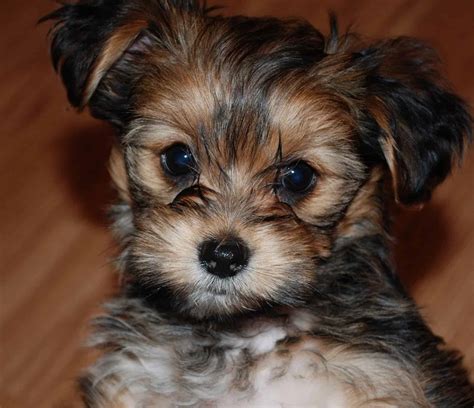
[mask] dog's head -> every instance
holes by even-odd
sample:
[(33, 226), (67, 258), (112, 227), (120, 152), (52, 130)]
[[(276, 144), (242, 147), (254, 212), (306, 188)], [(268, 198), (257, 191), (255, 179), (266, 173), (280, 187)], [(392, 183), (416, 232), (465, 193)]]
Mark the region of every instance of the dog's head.
[(73, 5), (65, 5), (47, 17), (56, 21), (52, 33), (52, 57), (67, 89), (70, 102), (77, 108), (89, 107), (94, 116), (109, 121), (118, 129), (120, 149), (113, 156), (113, 175), (124, 203), (131, 208), (133, 226), (127, 237), (127, 273), (153, 293), (165, 288), (181, 311), (197, 317), (232, 314), (255, 309), (267, 304), (300, 305), (311, 296), (318, 284), (318, 265), (330, 256), (335, 246), (358, 235), (377, 234), (383, 229), (378, 198), (388, 179), (395, 201), (408, 205), (426, 202), (435, 186), (447, 176), (455, 160), (461, 156), (472, 122), (463, 102), (448, 89), (438, 73), (437, 60), (432, 50), (412, 39), (400, 38), (365, 46), (351, 36), (338, 37), (335, 31), (327, 38), (306, 22), (217, 16), (195, 0), (82, 0)]

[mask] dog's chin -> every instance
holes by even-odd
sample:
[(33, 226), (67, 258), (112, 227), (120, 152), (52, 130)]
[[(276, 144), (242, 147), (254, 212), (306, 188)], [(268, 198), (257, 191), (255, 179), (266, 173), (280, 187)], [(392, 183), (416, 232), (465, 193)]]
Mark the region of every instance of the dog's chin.
[(151, 286), (136, 280), (128, 284), (127, 296), (142, 300), (149, 307), (161, 312), (199, 320), (226, 320), (249, 314), (257, 313), (264, 309), (268, 309), (271, 304), (270, 300), (259, 298), (247, 298), (238, 292), (223, 288), (210, 286), (205, 289), (198, 289), (194, 288), (187, 291), (176, 291), (172, 288), (165, 285), (155, 286)]

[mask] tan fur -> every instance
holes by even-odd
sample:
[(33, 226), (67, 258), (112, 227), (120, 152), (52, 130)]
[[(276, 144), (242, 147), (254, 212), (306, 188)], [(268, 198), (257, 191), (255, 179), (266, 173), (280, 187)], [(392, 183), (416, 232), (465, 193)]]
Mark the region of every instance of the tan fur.
[(128, 184), (128, 178), (126, 168), (124, 161), (123, 153), (118, 146), (114, 145), (112, 148), (109, 160), (109, 165), (108, 167), (110, 176), (115, 188), (116, 188), (119, 198), (123, 201), (127, 203), (131, 203), (130, 194)]
[[(380, 195), (381, 185), (384, 175), (383, 169), (376, 167), (372, 172), (370, 177), (354, 198), (345, 215), (338, 226), (337, 236), (343, 238), (355, 238), (370, 234), (374, 234), (378, 232), (379, 226), (383, 219), (382, 203), (377, 201), (377, 197)], [(366, 221), (363, 223), (359, 222), (362, 220)]]
[(85, 88), (81, 104), (82, 107), (86, 106), (92, 96), (97, 88), (100, 82), (114, 64), (133, 43), (141, 32), (148, 25), (147, 21), (139, 19), (137, 20), (133, 19), (130, 22), (123, 26), (108, 39), (102, 51), (90, 72)]

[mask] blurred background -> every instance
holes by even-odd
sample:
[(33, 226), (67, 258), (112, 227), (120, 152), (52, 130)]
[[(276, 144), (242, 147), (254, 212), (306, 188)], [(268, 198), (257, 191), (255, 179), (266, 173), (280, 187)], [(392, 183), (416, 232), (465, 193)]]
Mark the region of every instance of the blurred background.
[[(0, 260), (0, 404), (1, 408), (46, 407), (70, 407), (78, 404), (74, 380), (89, 358), (83, 347), (89, 318), (98, 311), (101, 302), (113, 294), (117, 287), (111, 260), (114, 254), (114, 246), (107, 228), (105, 209), (113, 197), (106, 169), (106, 164), (113, 135), (109, 127), (69, 108), (62, 88), (50, 65), (46, 37), (48, 26), (36, 26), (36, 20), (55, 7), (54, 1), (45, 0), (2, 0), (0, 6)], [(397, 261), (403, 281), (417, 301), (434, 330), (465, 353), (467, 367), (474, 368), (474, 149), (470, 149), (463, 166), (435, 194), (432, 202), (419, 212), (401, 210), (396, 219)], [(218, 4), (225, 6), (224, 13), (239, 13), (255, 15), (302, 16), (327, 33), (327, 12), (332, 9), (338, 14), (342, 29), (352, 23), (353, 29), (370, 38), (406, 35), (420, 37), (438, 49), (444, 62), (446, 74), (458, 92), (472, 104), (474, 100), (474, 0), (291, 0), (217, 0)]]

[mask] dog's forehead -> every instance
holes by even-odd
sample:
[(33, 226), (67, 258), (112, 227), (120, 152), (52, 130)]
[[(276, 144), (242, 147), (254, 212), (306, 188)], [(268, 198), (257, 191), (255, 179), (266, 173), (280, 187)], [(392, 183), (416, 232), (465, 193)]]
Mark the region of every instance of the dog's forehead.
[(151, 75), (143, 81), (138, 108), (138, 117), (145, 118), (143, 122), (147, 124), (146, 140), (141, 141), (163, 147), (176, 142), (183, 142), (195, 148), (209, 151), (230, 158), (237, 156), (253, 159), (255, 155), (265, 155), (268, 160), (273, 160), (277, 154), (292, 155), (298, 156), (302, 152), (310, 152), (314, 149), (334, 148), (339, 149), (349, 144), (353, 135), (354, 120), (334, 96), (310, 81), (310, 77), (303, 74), (290, 74), (267, 86), (265, 91), (249, 84), (242, 83), (238, 86), (224, 78), (189, 69), (177, 65), (173, 70), (168, 70), (166, 78)]
[(313, 27), (306, 23), (253, 19), (225, 19), (206, 24), (192, 42), (168, 55), (157, 46), (148, 59), (149, 66), (142, 77), (135, 94), (137, 115), (146, 125), (147, 132), (133, 132), (143, 143), (154, 146), (156, 152), (178, 141), (190, 145), (201, 159), (207, 155), (218, 159), (219, 163), (226, 166), (235, 161), (260, 170), (274, 162), (277, 156), (311, 161), (315, 149), (325, 156), (317, 162), (322, 166), (326, 158), (333, 161), (335, 152), (349, 147), (353, 133), (353, 119), (334, 94), (319, 84), (315, 73), (318, 63), (325, 58), (323, 38)]

